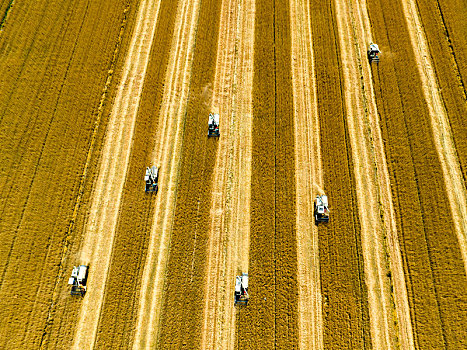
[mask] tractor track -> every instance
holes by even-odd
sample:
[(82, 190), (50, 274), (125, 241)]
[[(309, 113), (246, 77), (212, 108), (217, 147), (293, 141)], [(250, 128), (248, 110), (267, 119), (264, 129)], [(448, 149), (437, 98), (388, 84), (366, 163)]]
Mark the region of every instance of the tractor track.
[(314, 195), (321, 193), (324, 186), (323, 169), (321, 157), (315, 71), (310, 16), (310, 5), (308, 1), (292, 0), (291, 7), (292, 57), (295, 139), (295, 168), (297, 192), (297, 216), (296, 220), (298, 269), (297, 274), (299, 286), (298, 310), (299, 314), (299, 349), (324, 349), (323, 338), (323, 320), (318, 241), (318, 230), (313, 220), (314, 200)]

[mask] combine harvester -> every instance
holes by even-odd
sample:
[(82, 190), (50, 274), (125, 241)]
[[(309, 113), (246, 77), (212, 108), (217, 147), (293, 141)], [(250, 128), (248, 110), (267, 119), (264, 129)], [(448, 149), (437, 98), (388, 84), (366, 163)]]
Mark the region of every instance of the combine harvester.
[(159, 168), (155, 166), (150, 167), (152, 168), (147, 167), (146, 170), (145, 179), (144, 177), (145, 183), (145, 192), (153, 193), (157, 194), (158, 188), (158, 174)]
[(215, 113), (211, 113), (209, 114), (208, 131), (208, 137), (218, 137), (220, 136), (219, 125), (219, 114)]
[(247, 305), (249, 299), (248, 288), (248, 274), (243, 272), (241, 276), (236, 276), (235, 293), (235, 300), (234, 298), (235, 305), (240, 304), (238, 303)]
[(370, 43), (367, 53), (369, 62), (370, 64), (373, 62), (379, 63), (379, 55), (381, 52), (379, 49), (378, 45), (373, 43)]
[(68, 285), (72, 285), (71, 290), (71, 295), (79, 295), (84, 296), (86, 292), (86, 284), (88, 272), (88, 266), (84, 265), (81, 265), (77, 267), (73, 267), (72, 273), (70, 279), (69, 277)]
[(329, 217), (330, 211), (328, 205), (328, 199), (326, 195), (318, 195), (315, 200), (314, 204), (314, 208), (315, 224), (317, 225), (322, 222), (326, 222), (325, 223), (329, 222)]

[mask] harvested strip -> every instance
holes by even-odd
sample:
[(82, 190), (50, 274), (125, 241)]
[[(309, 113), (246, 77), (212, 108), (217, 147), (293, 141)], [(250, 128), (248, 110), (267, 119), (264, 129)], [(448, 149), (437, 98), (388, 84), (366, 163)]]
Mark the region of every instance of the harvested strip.
[(103, 303), (105, 286), (109, 269), (121, 199), (129, 162), (135, 123), (145, 75), (149, 59), (149, 55), (157, 21), (160, 2), (141, 1), (135, 25), (135, 29), (126, 59), (122, 77), (109, 121), (100, 167), (100, 173), (94, 191), (92, 206), (83, 244), (81, 250), (81, 262), (91, 266), (88, 282), (88, 291), (83, 301), (73, 344), (73, 348), (89, 348), (95, 343), (98, 327), (98, 323)]
[(315, 73), (311, 31), (310, 12), (310, 5), (308, 1), (292, 0), (291, 5), (292, 63), (294, 107), (295, 143), (295, 162), (297, 209), (296, 228), (297, 226), (298, 288), (299, 294), (298, 305), (299, 349), (323, 349), (323, 325), (318, 238), (318, 230), (313, 221), (313, 206), (314, 196), (322, 191), (324, 181), (322, 169), (317, 102)]
[(355, 349), (371, 348), (368, 303), (368, 297), (365, 282), (358, 211), (357, 207), (351, 150), (345, 115), (344, 98), (340, 85), (342, 74), (339, 69), (338, 62), (341, 49), (338, 45), (337, 26), (333, 15), (334, 8), (322, 1), (311, 3), (311, 18), (315, 64), (321, 146), (324, 175), (324, 189), (330, 200), (331, 217), (329, 225), (319, 227), (319, 238), (321, 282), (323, 298), (324, 334), (324, 348)]
[[(245, 116), (237, 114), (238, 92), (236, 88), (238, 73), (238, 46), (242, 47), (246, 44), (238, 41), (245, 38), (239, 36), (242, 29), (241, 21), (244, 14), (244, 3), (233, 0), (225, 0), (222, 4), (216, 71), (213, 87), (213, 99), (211, 111), (220, 113), (221, 127), (221, 135), (219, 143), (213, 177), (212, 203), (211, 210), (211, 228), (209, 234), (207, 266), (207, 283), (204, 311), (204, 325), (202, 330), (201, 349), (234, 349), (234, 307), (233, 296), (235, 276), (240, 272), (249, 272), (241, 269), (241, 265), (248, 266), (248, 255), (242, 256), (237, 253), (247, 250), (249, 245), (248, 234), (234, 228), (241, 217), (240, 212), (248, 211), (249, 207), (248, 202), (242, 202), (242, 208), (232, 208), (232, 202), (240, 203), (241, 199), (249, 189), (249, 185), (244, 188), (238, 188), (239, 178), (238, 171), (241, 164), (250, 169), (251, 158), (238, 159), (235, 149), (247, 147), (251, 149), (251, 144), (243, 142), (245, 133), (247, 140), (251, 140), (251, 129), (242, 133), (238, 128), (243, 123), (246, 116), (251, 123), (251, 113)], [(250, 177), (243, 173), (240, 177)], [(246, 95), (251, 101), (251, 96)], [(249, 101), (240, 101), (244, 103)]]
[(423, 27), (423, 31), (429, 46), (433, 68), (436, 74), (437, 82), (444, 105), (451, 129), (453, 140), (460, 165), (464, 183), (467, 181), (467, 124), (464, 119), (467, 114), (466, 80), (467, 76), (467, 64), (463, 58), (467, 56), (467, 27), (465, 23), (467, 16), (467, 8), (457, 0), (446, 0), (440, 1), (433, 0), (429, 1), (417, 2), (417, 7)]
[[(431, 119), (431, 123), (434, 139), (434, 143), (436, 147), (442, 168), (447, 192), (454, 222), (454, 224), (466, 272), (467, 272), (467, 193), (459, 162), (447, 113), (437, 82), (433, 65), (431, 61), (428, 45), (420, 20), (414, 0), (402, 3), (406, 17), (409, 32), (417, 64), (419, 70), (425, 98), (427, 102), (428, 109)], [(464, 135), (463, 139), (467, 139), (467, 136)], [(465, 107), (463, 111), (467, 111)]]
[[(156, 145), (151, 156), (153, 164), (160, 164), (159, 191), (157, 195), (150, 235), (149, 246), (142, 279), (140, 297), (135, 336), (133, 344), (134, 349), (155, 347), (159, 330), (164, 281), (174, 214), (179, 173), (183, 128), (186, 111), (186, 102), (190, 77), (199, 2), (187, 1), (181, 1), (173, 9), (178, 15), (175, 24), (175, 34), (172, 40), (167, 71), (165, 72), (163, 98), (159, 116), (159, 125), (156, 136)], [(152, 110), (157, 109), (158, 106), (148, 106), (148, 113)], [(146, 109), (142, 105), (142, 111)]]
[(195, 47), (186, 116), (184, 139), (184, 146), (181, 157), (180, 176), (171, 242), (170, 255), (168, 261), (164, 299), (162, 308), (160, 334), (158, 341), (158, 347), (169, 347), (194, 349), (200, 347), (205, 288), (206, 251), (209, 227), (209, 211), (211, 203), (212, 175), (216, 158), (211, 156), (217, 152), (217, 139), (207, 139), (207, 126), (212, 86), (215, 70), (215, 61), (219, 28), (219, 22), (221, 6), (217, 0), (201, 1), (199, 12)]
[(375, 90), (384, 138), (387, 140), (386, 148), (400, 241), (403, 259), (416, 348), (466, 348), (465, 339), (462, 335), (467, 327), (467, 311), (464, 306), (467, 302), (467, 291), (465, 280), (465, 270), (454, 227), (439, 158), (434, 143), (429, 109), (425, 101), (422, 84), (402, 6), (399, 2), (385, 2), (377, 0), (368, 1), (371, 24), (374, 29), (375, 39), (384, 54), (384, 63), (373, 69), (374, 85), (380, 88)]

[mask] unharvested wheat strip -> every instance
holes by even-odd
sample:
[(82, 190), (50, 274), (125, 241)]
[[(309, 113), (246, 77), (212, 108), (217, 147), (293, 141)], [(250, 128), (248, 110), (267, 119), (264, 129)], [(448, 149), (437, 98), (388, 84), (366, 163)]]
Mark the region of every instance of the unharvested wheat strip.
[[(380, 211), (386, 212), (386, 216), (391, 216), (389, 204), (380, 199), (388, 197), (380, 178), (388, 177), (387, 169), (384, 165), (384, 154), (380, 142), (374, 141), (380, 138), (375, 99), (371, 92), (371, 81), (368, 77), (369, 71), (362, 68), (365, 63), (362, 59), (361, 52), (365, 49), (357, 38), (365, 34), (361, 21), (356, 22), (355, 18), (359, 19), (359, 7), (352, 8), (352, 3), (345, 0), (335, 0), (336, 11), (343, 66), (345, 93), (348, 127), (352, 149), (352, 153), (357, 191), (358, 210), (360, 214), (362, 247), (364, 260), (365, 278), (368, 289), (370, 324), (372, 344), (375, 349), (391, 349), (397, 346), (398, 329), (394, 325), (393, 318), (396, 312), (391, 301), (390, 281), (386, 275), (389, 265), (384, 244), (384, 237), (388, 231), (390, 222), (385, 222), (381, 219)], [(359, 81), (366, 73), (366, 79)]]
[(456, 232), (464, 264), (465, 270), (467, 273), (467, 196), (466, 185), (463, 180), (450, 126), (446, 110), (445, 110), (430, 54), (427, 41), (420, 19), (416, 4), (414, 0), (402, 1), (403, 7), (414, 52), (421, 78), (423, 90), (432, 122), (431, 122), (436, 147), (439, 157), (443, 173), (452, 213)]
[(299, 298), (299, 345), (301, 349), (324, 349), (321, 291), (319, 263), (318, 231), (313, 222), (313, 195), (322, 192), (323, 182), (319, 134), (319, 128), (312, 42), (310, 21), (309, 1), (297, 0), (291, 0), (292, 67), (293, 81), (295, 140), (296, 159), (295, 164), (297, 202), (297, 243)]
[[(248, 262), (248, 256), (238, 256), (238, 245), (249, 245), (244, 232), (236, 224), (241, 218), (238, 211), (232, 208), (232, 204), (241, 202), (240, 196), (244, 196), (249, 187), (240, 188), (239, 171), (242, 166), (250, 166), (251, 157), (243, 159), (238, 157), (238, 150), (252, 147), (244, 143), (245, 139), (249, 140), (248, 136), (244, 138), (243, 130), (237, 129), (245, 123), (242, 119), (250, 114), (245, 113), (237, 108), (239, 101), (238, 94), (240, 89), (236, 89), (239, 72), (245, 67), (239, 66), (239, 48), (245, 47), (241, 34), (245, 5), (245, 1), (231, 0), (224, 0), (222, 4), (216, 72), (214, 80), (212, 110), (220, 113), (221, 131), (213, 179), (213, 191), (211, 211), (211, 224), (208, 248), (207, 283), (204, 312), (204, 326), (202, 332), (201, 349), (234, 349), (232, 332), (235, 328), (234, 321), (233, 289), (235, 275), (240, 268), (239, 259)], [(241, 211), (248, 211), (247, 203), (242, 203), (246, 206)], [(247, 97), (251, 105), (251, 95)], [(248, 174), (242, 174), (248, 178)]]
[[(252, 148), (252, 97), (253, 75), (254, 41), (255, 15), (255, 0), (238, 0), (238, 7), (236, 49), (237, 53), (233, 78), (233, 117), (231, 125), (231, 133), (235, 138), (228, 151), (234, 155), (229, 158), (232, 163), (229, 167), (229, 176), (227, 183), (226, 220), (224, 224), (230, 234), (232, 241), (228, 246), (229, 253), (232, 263), (226, 271), (226, 289), (227, 297), (233, 302), (232, 293), (234, 286), (234, 275), (243, 272), (248, 272), (249, 264), (250, 227), (251, 170)], [(226, 320), (230, 326), (226, 335), (218, 343), (217, 349), (234, 349), (236, 331), (235, 320), (235, 312), (231, 303), (230, 308), (230, 320)]]
[(180, 1), (177, 12), (174, 35), (171, 47), (171, 54), (166, 75), (163, 102), (159, 116), (159, 126), (156, 138), (156, 147), (152, 154), (153, 163), (161, 166), (160, 189), (156, 201), (153, 222), (150, 235), (150, 240), (142, 280), (140, 299), (136, 330), (133, 345), (133, 349), (150, 348), (155, 348), (159, 327), (164, 271), (167, 262), (170, 238), (170, 232), (172, 231), (173, 215), (176, 199), (176, 188), (178, 180), (178, 171), (180, 163), (182, 127), (185, 114), (192, 63), (196, 28), (198, 20), (199, 1), (186, 1)]
[[(394, 287), (393, 295), (396, 315), (393, 316), (397, 321), (398, 342), (402, 349), (415, 349), (413, 334), (407, 291), (400, 247), (398, 237), (394, 207), (392, 200), (391, 188), (388, 168), (386, 160), (377, 110), (375, 97), (370, 68), (368, 64), (362, 64), (361, 67), (364, 84), (367, 95), (366, 99), (367, 103), (369, 122), (373, 143), (373, 151), (375, 155), (377, 175), (378, 193), (380, 212), (382, 212), (385, 231), (387, 238), (385, 247), (388, 251), (392, 282)], [(360, 48), (360, 53), (364, 52), (367, 46), (371, 41), (371, 29), (366, 0), (362, 0), (351, 3), (354, 7), (355, 28), (357, 43)]]
[(97, 327), (104, 294), (105, 283), (109, 266), (121, 197), (122, 190), (128, 165), (135, 122), (145, 74), (149, 58), (150, 48), (155, 30), (160, 2), (147, 0), (141, 3), (138, 12), (134, 34), (131, 40), (123, 71), (123, 76), (118, 88), (105, 138), (99, 175), (94, 191), (90, 216), (86, 226), (85, 236), (81, 252), (80, 263), (88, 263), (91, 267), (88, 284), (88, 291), (83, 301), (74, 339), (73, 349), (88, 349), (93, 347), (96, 335)]

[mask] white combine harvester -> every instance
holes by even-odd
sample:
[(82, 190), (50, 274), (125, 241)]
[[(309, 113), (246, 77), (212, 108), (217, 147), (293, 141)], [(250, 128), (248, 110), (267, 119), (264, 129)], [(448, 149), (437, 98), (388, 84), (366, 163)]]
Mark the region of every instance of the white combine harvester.
[(370, 65), (373, 62), (379, 63), (379, 55), (381, 52), (379, 49), (378, 45), (373, 43), (370, 43), (367, 53)]
[(84, 265), (79, 265), (81, 266), (75, 267), (73, 268), (71, 276), (69, 279), (68, 284), (72, 285), (71, 290), (71, 295), (79, 295), (84, 296), (86, 292), (86, 284), (88, 272), (88, 266)]
[(235, 293), (235, 305), (239, 303), (247, 304), (249, 299), (248, 288), (248, 274), (243, 272), (241, 276), (236, 276)]
[(315, 224), (319, 224), (321, 222), (329, 222), (329, 217), (330, 211), (328, 207), (328, 199), (326, 195), (318, 195), (315, 200), (314, 204), (314, 208)]
[(146, 170), (145, 179), (144, 177), (145, 183), (145, 192), (152, 192), (157, 193), (158, 189), (158, 174), (159, 168), (155, 166), (151, 166), (153, 167), (147, 167)]
[(209, 114), (208, 131), (208, 137), (218, 137), (220, 136), (219, 125), (219, 114), (215, 113), (211, 113)]

